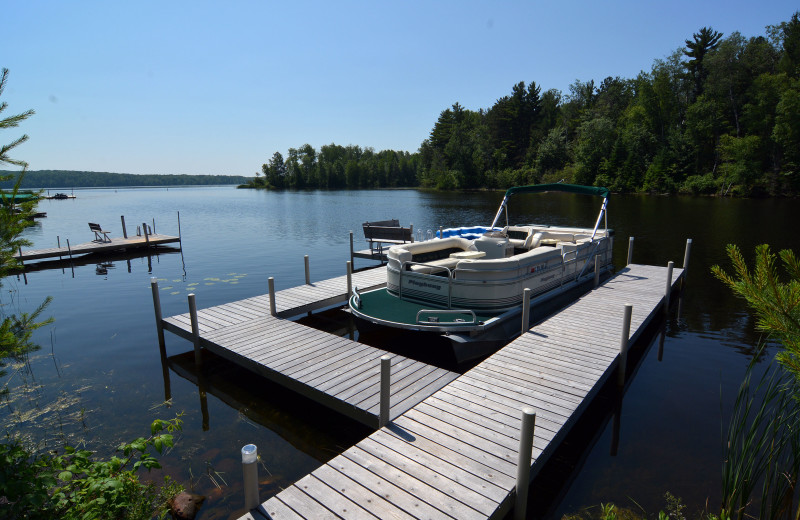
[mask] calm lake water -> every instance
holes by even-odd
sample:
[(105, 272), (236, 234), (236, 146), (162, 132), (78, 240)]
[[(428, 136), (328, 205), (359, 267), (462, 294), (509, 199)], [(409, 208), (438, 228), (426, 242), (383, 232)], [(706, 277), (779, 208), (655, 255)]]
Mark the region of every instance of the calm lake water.
[[(200, 308), (266, 293), (267, 277), (274, 276), (277, 290), (304, 283), (303, 255), (309, 255), (312, 281), (344, 274), (349, 254), (348, 231), (353, 230), (357, 248), (366, 247), (360, 227), (362, 221), (395, 218), (420, 230), (468, 224), (490, 224), (502, 193), (446, 194), (411, 190), (269, 193), (223, 187), (198, 188), (79, 190), (75, 200), (42, 201), (39, 208), (49, 215), (26, 233), (35, 248), (55, 246), (58, 237), (76, 244), (93, 239), (86, 222), (98, 222), (114, 236), (122, 236), (120, 218), (123, 214), (130, 234), (143, 222), (154, 223), (158, 233), (177, 235), (179, 211), (184, 253), (98, 260), (77, 266), (37, 271), (4, 280), (0, 301), (10, 312), (30, 312), (49, 295), (54, 299), (46, 313), (55, 323), (36, 332), (35, 340), (43, 347), (24, 365), (11, 367), (3, 382), (11, 391), (0, 403), (2, 429), (22, 433), (43, 449), (79, 443), (108, 455), (118, 443), (148, 434), (151, 420), (183, 414), (184, 425), (173, 450), (161, 459), (166, 472), (209, 498), (199, 518), (235, 518), (242, 514), (240, 447), (251, 442), (259, 445), (262, 499), (269, 497), (367, 435), (369, 431), (214, 358), (207, 364), (202, 391), (198, 386), (188, 342), (166, 333), (169, 366), (162, 366), (157, 343), (149, 277), (158, 277), (164, 317), (187, 311), (187, 294), (194, 292)], [(680, 497), (694, 511), (719, 502), (721, 465), (721, 424), (760, 338), (743, 304), (709, 274), (711, 264), (728, 265), (724, 245), (738, 243), (749, 259), (756, 244), (800, 250), (800, 236), (785, 231), (800, 218), (800, 208), (795, 200), (723, 200), (700, 198), (611, 196), (608, 225), (616, 230), (615, 265), (625, 264), (628, 236), (635, 236), (634, 262), (650, 264), (682, 263), (686, 238), (694, 239), (689, 278), (679, 317), (674, 309), (666, 323), (663, 357), (658, 361), (658, 348), (645, 348), (639, 368), (620, 406), (618, 447), (612, 456), (613, 406), (598, 402), (579, 439), (554, 461), (553, 479), (539, 490), (532, 517), (549, 518), (607, 501), (632, 507), (632, 500), (652, 513), (663, 507), (665, 491)], [(600, 200), (566, 195), (526, 199), (538, 205), (510, 216), (513, 222), (593, 224)], [(357, 268), (369, 262), (356, 260)]]

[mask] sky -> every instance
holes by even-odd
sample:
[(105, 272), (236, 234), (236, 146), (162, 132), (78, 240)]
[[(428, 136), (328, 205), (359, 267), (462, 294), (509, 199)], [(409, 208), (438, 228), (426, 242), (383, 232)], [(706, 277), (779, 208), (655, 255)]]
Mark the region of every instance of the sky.
[(440, 113), (457, 102), (469, 110), (487, 109), (520, 81), (566, 92), (575, 80), (599, 82), (609, 76), (632, 78), (672, 53), (702, 27), (708, 26), (727, 35), (736, 30), (746, 37), (765, 35), (765, 27), (788, 20), (800, 5), (786, 0), (686, 0), (434, 1), (201, 1), (139, 1), (133, 2), (12, 0), (3, 6), (3, 29), (0, 33), (0, 66), (11, 72), (0, 102), (9, 103), (3, 117), (33, 109), (36, 113), (17, 128), (1, 131), (0, 143), (7, 144), (25, 133), (30, 140), (13, 150), (11, 157), (29, 162), (29, 170), (73, 170), (144, 174), (224, 174), (253, 176), (276, 150), (283, 154), (306, 143), (316, 148), (329, 143), (415, 152), (430, 132)]

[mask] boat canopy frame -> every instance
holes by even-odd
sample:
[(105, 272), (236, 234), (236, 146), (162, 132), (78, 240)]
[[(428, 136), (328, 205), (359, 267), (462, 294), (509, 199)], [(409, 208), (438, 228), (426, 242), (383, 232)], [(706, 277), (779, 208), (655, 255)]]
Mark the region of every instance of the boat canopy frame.
[(497, 224), (503, 211), (505, 210), (506, 218), (506, 224), (508, 227), (508, 211), (507, 206), (510, 196), (521, 193), (542, 193), (554, 191), (604, 197), (599, 214), (593, 230), (591, 238), (593, 241), (602, 220), (605, 220), (605, 227), (607, 230), (607, 217), (606, 213), (608, 200), (610, 193), (609, 188), (557, 183), (541, 184), (511, 187), (507, 190), (492, 223), (488, 228), (493, 229)]

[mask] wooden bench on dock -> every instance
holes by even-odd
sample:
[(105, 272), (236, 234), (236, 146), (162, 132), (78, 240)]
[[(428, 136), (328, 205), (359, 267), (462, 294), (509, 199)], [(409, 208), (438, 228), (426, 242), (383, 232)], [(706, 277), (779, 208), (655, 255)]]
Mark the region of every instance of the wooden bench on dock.
[(363, 228), (365, 237), (370, 247), (370, 253), (374, 256), (382, 256), (384, 244), (389, 244), (391, 245), (412, 242), (412, 229), (401, 227), (397, 219), (383, 221), (367, 222), (363, 223)]
[(104, 242), (112, 242), (108, 235), (109, 231), (104, 231), (99, 224), (93, 223), (88, 223), (90, 230), (94, 232), (95, 236), (95, 241)]

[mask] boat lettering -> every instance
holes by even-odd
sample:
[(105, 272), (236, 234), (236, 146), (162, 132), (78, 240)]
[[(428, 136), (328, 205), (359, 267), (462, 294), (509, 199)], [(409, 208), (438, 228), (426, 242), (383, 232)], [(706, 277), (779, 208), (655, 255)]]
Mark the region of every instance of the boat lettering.
[(545, 269), (546, 265), (547, 264), (540, 264), (530, 268), (530, 273), (534, 273), (539, 272)]
[(414, 285), (421, 288), (431, 288), (437, 291), (441, 291), (441, 285), (438, 285), (427, 282), (421, 282), (414, 279), (408, 279), (407, 282), (410, 285)]

